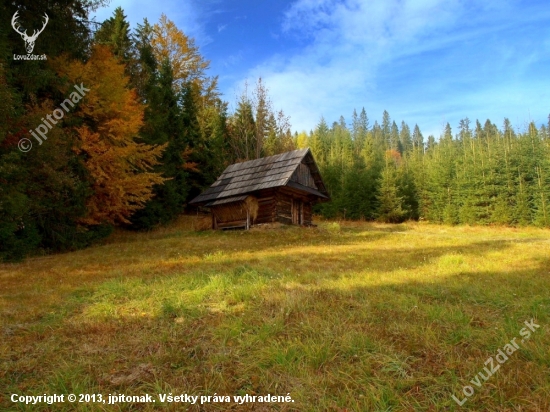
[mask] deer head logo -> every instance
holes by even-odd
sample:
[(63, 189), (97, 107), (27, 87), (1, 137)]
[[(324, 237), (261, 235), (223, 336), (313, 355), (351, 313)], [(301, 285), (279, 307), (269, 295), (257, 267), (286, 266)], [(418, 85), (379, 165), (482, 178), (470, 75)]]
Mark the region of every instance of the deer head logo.
[(28, 54), (32, 53), (34, 48), (35, 42), (40, 33), (44, 30), (49, 20), (48, 14), (44, 13), (44, 17), (45, 19), (43, 23), (43, 27), (38, 31), (34, 30), (33, 35), (28, 37), (26, 30), (22, 31), (21, 26), (17, 20), (18, 16), (18, 12), (15, 12), (12, 18), (12, 26), (16, 32), (20, 34), (25, 43), (25, 47)]

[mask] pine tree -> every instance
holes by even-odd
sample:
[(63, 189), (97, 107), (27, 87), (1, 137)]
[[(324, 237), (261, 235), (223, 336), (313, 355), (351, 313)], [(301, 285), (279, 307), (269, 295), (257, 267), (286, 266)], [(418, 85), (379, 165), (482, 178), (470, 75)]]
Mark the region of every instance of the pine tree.
[(131, 51), (130, 26), (125, 15), (121, 7), (117, 7), (114, 12), (112, 17), (103, 22), (102, 24), (95, 34), (95, 40), (97, 43), (109, 46), (113, 54), (123, 62), (127, 64), (130, 58)]
[(413, 140), (413, 146), (420, 149), (423, 154), (424, 152), (424, 139), (422, 134), (417, 124), (415, 124), (415, 128), (414, 129), (412, 138)]
[[(143, 142), (153, 145), (167, 145), (159, 164), (155, 166), (154, 170), (168, 180), (154, 186), (154, 197), (148, 201), (143, 209), (137, 211), (131, 218), (132, 224), (137, 229), (149, 229), (157, 225), (165, 224), (173, 220), (182, 213), (189, 189), (188, 174), (186, 167), (187, 157), (190, 153), (188, 141), (198, 139), (195, 135), (190, 139), (188, 135), (191, 131), (198, 131), (197, 123), (190, 123), (184, 124), (184, 113), (189, 110), (187, 101), (179, 102), (178, 97), (172, 89), (173, 78), (170, 63), (165, 60), (161, 65), (154, 85), (150, 90), (147, 97), (148, 105), (145, 112), (144, 124), (140, 134)], [(190, 98), (184, 93), (181, 98)]]
[(526, 182), (520, 172), (518, 175), (518, 180), (516, 198), (516, 204), (514, 210), (514, 219), (518, 224), (522, 226), (526, 226), (530, 224), (532, 220), (531, 204), (527, 190), (527, 186)]
[[(281, 152), (281, 145), (277, 135), (277, 125), (275, 117), (273, 113), (270, 113), (269, 117), (268, 117), (266, 126), (267, 132), (267, 137), (265, 141), (265, 155), (268, 156), (274, 155)], [(303, 136), (301, 142), (300, 147), (306, 147), (307, 136)]]
[[(197, 119), (199, 123), (199, 128), (201, 136), (200, 142), (194, 144), (194, 154), (202, 154), (200, 165), (201, 172), (205, 186), (208, 186), (215, 181), (225, 168), (235, 160), (231, 148), (228, 136), (227, 120), (228, 116), (227, 111), (227, 103), (218, 99), (215, 103), (198, 109)], [(193, 196), (194, 193), (189, 195), (189, 199)]]
[(360, 132), (360, 128), (359, 117), (355, 108), (354, 108), (352, 116), (352, 140), (355, 141), (358, 139)]
[(458, 213), (457, 208), (456, 183), (456, 166), (454, 162), (456, 156), (452, 141), (447, 139), (442, 139), (442, 141), (436, 144), (435, 142), (428, 147), (427, 152), (427, 195), (429, 207), (427, 213), (430, 220), (452, 224), (457, 223), (457, 219)]
[(435, 137), (433, 135), (429, 135), (427, 139), (426, 145), (425, 149), (428, 150), (434, 147), (435, 145)]
[(403, 208), (403, 198), (398, 195), (398, 183), (396, 171), (396, 163), (399, 156), (398, 152), (389, 150), (386, 156), (385, 166), (379, 181), (379, 188), (377, 197), (378, 205), (378, 220), (389, 223), (398, 223), (404, 220), (407, 213)]
[(158, 63), (155, 57), (151, 42), (153, 32), (153, 28), (145, 18), (143, 24), (138, 23), (137, 28), (132, 36), (132, 42), (130, 66), (131, 85), (136, 91), (141, 101), (144, 105), (148, 100), (148, 96), (152, 89), (156, 87), (158, 79)]
[(399, 130), (397, 125), (394, 120), (392, 123), (390, 135), (390, 148), (396, 150), (402, 155), (403, 153), (403, 148), (400, 141), (399, 134)]
[(361, 155), (360, 154), (363, 149), (365, 142), (367, 138), (367, 134), (369, 126), (369, 121), (366, 112), (363, 107), (360, 114), (359, 117), (354, 109), (352, 125), (352, 137), (354, 144), (354, 150), (357, 155)]
[(271, 111), (271, 103), (268, 94), (268, 90), (262, 82), (262, 78), (259, 78), (253, 93), (254, 98), (255, 118), (255, 140), (256, 138), (255, 147), (255, 158), (259, 158), (263, 156), (264, 150), (264, 142), (268, 134), (269, 122)]
[(323, 165), (326, 163), (325, 159), (327, 158), (330, 146), (329, 135), (329, 130), (327, 124), (322, 116), (320, 120), (314, 131), (310, 140), (310, 147), (316, 161), (319, 165)]
[(382, 136), (384, 143), (385, 150), (394, 148), (393, 146), (392, 148), (391, 131), (391, 119), (389, 113), (385, 110), (384, 109), (381, 128)]
[(537, 129), (533, 121), (529, 127), (529, 133), (532, 139), (535, 156), (535, 169), (533, 189), (533, 223), (538, 226), (546, 227), (550, 226), (550, 207), (549, 203), (550, 197), (550, 152), (544, 141), (544, 136)]
[(470, 122), (468, 118), (460, 120), (459, 125), (458, 141), (460, 151), (457, 155), (456, 161), (457, 179), (457, 194), (459, 197), (459, 210), (458, 214), (460, 223), (473, 224), (477, 221), (476, 204), (476, 162), (474, 142), (472, 138), (472, 133), (470, 129)]
[(243, 95), (237, 105), (237, 109), (230, 120), (230, 138), (231, 146), (236, 157), (240, 161), (244, 161), (252, 159), (256, 153), (256, 126), (254, 118), (252, 104), (244, 94)]
[[(415, 193), (414, 198), (417, 204), (416, 215), (419, 218), (426, 219), (429, 213), (430, 202), (427, 189), (426, 158), (424, 151), (424, 143), (422, 134), (418, 125), (415, 125), (412, 138), (412, 151), (408, 154), (407, 161), (410, 168), (413, 181), (413, 185)], [(413, 208), (413, 219), (414, 217), (414, 206)]]
[(400, 146), (402, 149), (402, 154), (411, 151), (413, 146), (412, 137), (411, 135), (409, 126), (403, 121), (402, 120), (401, 126), (401, 130), (399, 134), (399, 138)]

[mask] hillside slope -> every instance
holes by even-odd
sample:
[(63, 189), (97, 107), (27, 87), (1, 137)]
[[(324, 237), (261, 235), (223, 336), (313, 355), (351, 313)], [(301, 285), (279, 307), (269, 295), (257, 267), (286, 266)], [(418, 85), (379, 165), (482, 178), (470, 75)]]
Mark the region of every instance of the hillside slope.
[[(53, 407), (44, 403), (28, 406), (10, 401), (11, 395), (74, 394), (101, 394), (152, 395), (156, 403), (59, 403), (54, 410), (147, 410), (416, 411), (458, 410), (549, 411), (550, 403), (550, 231), (537, 229), (449, 227), (413, 223), (400, 225), (321, 222), (317, 228), (288, 227), (228, 232), (192, 232), (192, 218), (183, 217), (176, 225), (144, 234), (118, 232), (99, 246), (72, 253), (33, 258), (19, 264), (0, 264), (0, 409), (46, 411)], [(289, 395), (294, 402), (246, 403), (209, 402), (198, 404), (160, 402), (159, 394), (202, 396)], [(520, 346), (487, 381), (479, 379), (488, 358), (493, 356), (515, 337)], [(520, 332), (531, 319), (539, 326), (520, 344)], [(475, 391), (468, 398), (462, 390), (466, 384)], [(466, 401), (461, 407), (452, 397)]]

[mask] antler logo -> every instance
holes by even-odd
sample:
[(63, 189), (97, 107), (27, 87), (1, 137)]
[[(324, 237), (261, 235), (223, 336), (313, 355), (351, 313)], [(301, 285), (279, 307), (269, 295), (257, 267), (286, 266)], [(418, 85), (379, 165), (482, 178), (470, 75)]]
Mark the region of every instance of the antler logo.
[(43, 23), (43, 27), (38, 31), (34, 30), (33, 35), (29, 37), (26, 32), (21, 30), (21, 26), (17, 20), (18, 16), (18, 12), (15, 12), (12, 18), (11, 24), (15, 31), (20, 34), (22, 38), (25, 42), (25, 47), (28, 54), (32, 53), (34, 48), (36, 39), (45, 28), (49, 20), (48, 14), (44, 13), (44, 17), (45, 19)]

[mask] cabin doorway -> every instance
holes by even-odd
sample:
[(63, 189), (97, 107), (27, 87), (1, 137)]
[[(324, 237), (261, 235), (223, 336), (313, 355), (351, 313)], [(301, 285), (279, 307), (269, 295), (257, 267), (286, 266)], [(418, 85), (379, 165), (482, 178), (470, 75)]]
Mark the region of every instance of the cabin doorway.
[(302, 201), (298, 199), (293, 199), (292, 202), (292, 222), (293, 224), (302, 225), (304, 220), (303, 215), (303, 201)]

